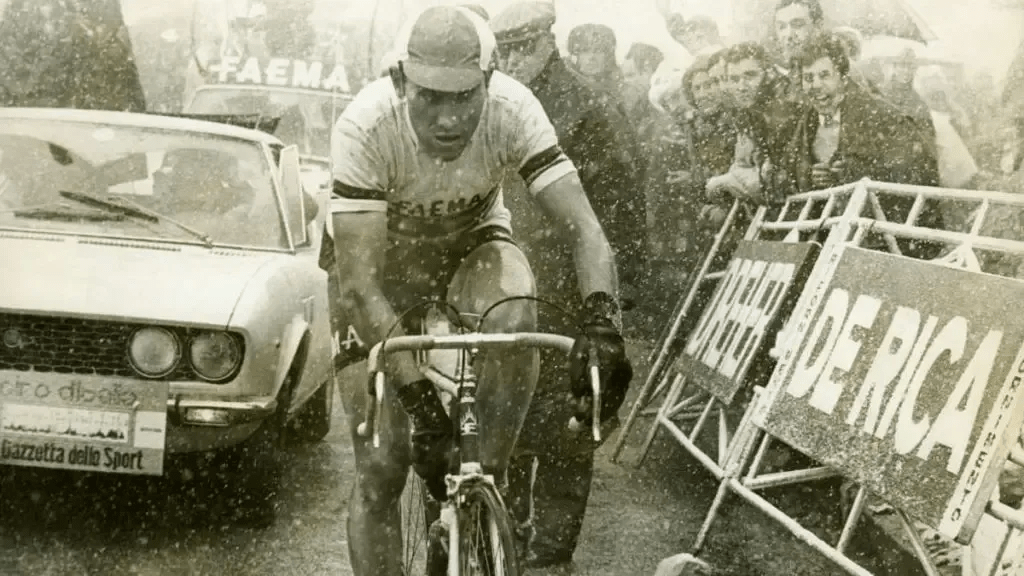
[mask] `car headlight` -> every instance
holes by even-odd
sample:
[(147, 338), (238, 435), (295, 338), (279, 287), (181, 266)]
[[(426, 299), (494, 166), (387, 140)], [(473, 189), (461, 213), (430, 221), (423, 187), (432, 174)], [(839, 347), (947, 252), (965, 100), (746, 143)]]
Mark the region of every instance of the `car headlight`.
[(217, 382), (230, 378), (241, 364), (242, 354), (241, 346), (237, 338), (228, 332), (215, 332), (211, 331), (200, 333), (192, 338), (189, 347), (189, 360), (197, 375), (206, 380)]
[(146, 377), (157, 378), (167, 375), (174, 369), (181, 357), (181, 345), (173, 333), (167, 329), (155, 327), (145, 327), (135, 331), (130, 338), (128, 350), (130, 363), (137, 372)]

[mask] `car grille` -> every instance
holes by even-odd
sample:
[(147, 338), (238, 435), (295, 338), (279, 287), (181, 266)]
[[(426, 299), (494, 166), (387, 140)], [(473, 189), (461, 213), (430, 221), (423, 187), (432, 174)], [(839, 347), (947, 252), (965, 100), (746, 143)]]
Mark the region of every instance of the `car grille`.
[[(127, 356), (128, 340), (134, 329), (140, 326), (121, 322), (5, 313), (0, 313), (0, 370), (8, 370), (134, 377), (140, 377), (132, 367)], [(182, 380), (195, 378), (186, 362), (180, 362), (173, 372), (163, 379)]]

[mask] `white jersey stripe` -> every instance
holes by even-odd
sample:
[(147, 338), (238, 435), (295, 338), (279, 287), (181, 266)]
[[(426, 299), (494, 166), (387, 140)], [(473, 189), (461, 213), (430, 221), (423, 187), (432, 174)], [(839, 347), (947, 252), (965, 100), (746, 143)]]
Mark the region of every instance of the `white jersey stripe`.
[(331, 213), (375, 212), (387, 212), (387, 201), (383, 200), (375, 200), (353, 199), (332, 197), (330, 201), (330, 209)]

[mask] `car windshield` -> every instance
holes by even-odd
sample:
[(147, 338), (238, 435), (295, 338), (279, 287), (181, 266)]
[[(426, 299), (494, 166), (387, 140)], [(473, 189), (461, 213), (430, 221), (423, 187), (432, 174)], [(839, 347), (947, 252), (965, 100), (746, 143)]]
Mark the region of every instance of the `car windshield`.
[(188, 106), (187, 112), (195, 114), (218, 114), (259, 115), (281, 118), (274, 134), (284, 143), (297, 145), (301, 154), (326, 159), (330, 154), (330, 135), (334, 120), (351, 100), (349, 95), (292, 88), (268, 88), (264, 86), (234, 86), (218, 85), (199, 88)]
[(77, 121), (10, 118), (0, 123), (0, 228), (183, 241), (241, 247), (286, 248), (271, 166), (264, 148), (256, 142), (192, 131), (134, 127)]

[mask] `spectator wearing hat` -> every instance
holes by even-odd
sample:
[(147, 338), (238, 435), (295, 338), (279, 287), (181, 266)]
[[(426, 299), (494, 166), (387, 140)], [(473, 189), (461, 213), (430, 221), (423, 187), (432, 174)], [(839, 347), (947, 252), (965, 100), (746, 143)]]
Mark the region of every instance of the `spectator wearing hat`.
[(666, 20), (666, 26), (671, 36), (691, 54), (694, 58), (709, 55), (725, 47), (717, 23), (710, 16), (699, 14), (686, 19), (677, 14), (673, 14)]
[[(632, 264), (642, 259), (642, 240), (635, 237), (644, 230), (644, 209), (633, 165), (633, 142), (629, 125), (577, 75), (573, 73), (558, 52), (552, 29), (556, 17), (550, 2), (518, 2), (495, 16), (490, 23), (497, 41), (501, 70), (527, 86), (540, 102), (555, 128), (561, 147), (577, 167), (583, 187), (618, 256), (623, 282), (636, 282)], [(529, 521), (531, 508), (534, 533), (527, 549), (527, 563), (533, 566), (569, 564), (579, 539), (593, 474), (595, 443), (587, 433), (574, 434), (564, 425), (573, 414), (563, 399), (570, 386), (562, 355), (542, 350), (540, 376), (509, 470), (510, 508), (520, 523)], [(514, 236), (526, 255), (535, 276), (537, 295), (570, 311), (569, 318), (546, 306), (537, 307), (539, 329), (571, 334), (577, 330), (570, 322), (582, 304), (575, 287), (571, 247), (560, 240), (564, 228), (533, 205), (517, 180), (507, 180), (503, 186), (506, 206), (511, 211)], [(531, 477), (536, 460), (537, 468), (531, 487)]]

